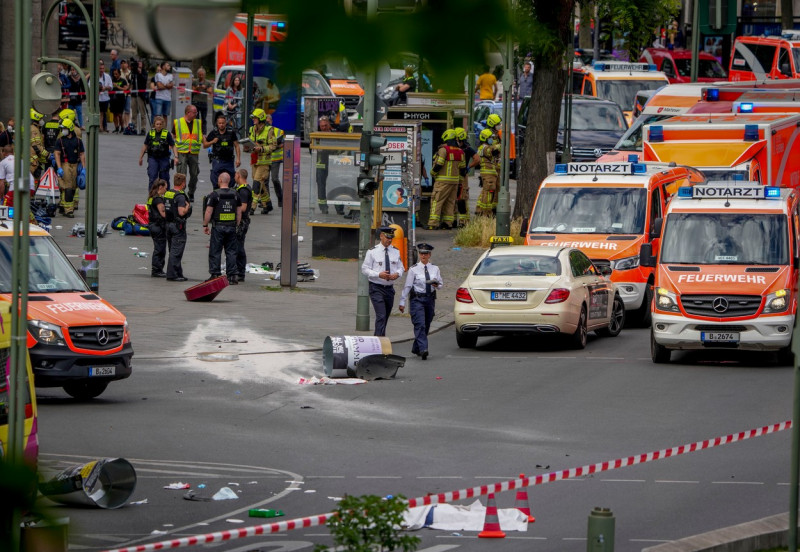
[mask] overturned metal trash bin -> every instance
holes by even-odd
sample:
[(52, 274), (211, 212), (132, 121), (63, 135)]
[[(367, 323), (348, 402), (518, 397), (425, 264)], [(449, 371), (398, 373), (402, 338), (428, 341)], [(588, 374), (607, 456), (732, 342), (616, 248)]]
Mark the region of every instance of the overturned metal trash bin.
[(72, 466), (62, 471), (50, 480), (39, 485), (40, 492), (51, 500), (64, 504), (72, 504), (88, 506), (94, 506), (105, 509), (113, 509), (118, 508), (125, 504), (134, 491), (137, 479), (134, 468), (127, 460), (120, 458), (106, 458), (78, 465)]
[(391, 341), (386, 337), (366, 336), (326, 336), (323, 345), (323, 369), (326, 376), (334, 378), (356, 377), (356, 369), (360, 360), (370, 355), (383, 354), (392, 354), (392, 348)]
[(391, 354), (377, 354), (364, 357), (360, 360), (356, 368), (356, 377), (366, 380), (385, 379), (394, 378), (399, 368), (403, 367), (406, 359), (402, 356)]

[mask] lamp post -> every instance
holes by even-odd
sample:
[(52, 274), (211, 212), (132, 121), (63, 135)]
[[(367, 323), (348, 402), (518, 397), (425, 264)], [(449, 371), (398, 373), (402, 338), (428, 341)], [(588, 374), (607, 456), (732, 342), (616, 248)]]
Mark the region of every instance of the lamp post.
[(93, 4), (92, 18), (81, 0), (73, 0), (80, 10), (87, 24), (89, 41), (89, 70), (95, 72), (95, 78), (88, 82), (85, 73), (74, 63), (66, 59), (46, 57), (46, 29), (50, 19), (58, 6), (57, 2), (52, 4), (45, 15), (42, 26), (42, 56), (38, 60), (44, 68), (48, 63), (62, 63), (76, 69), (87, 92), (86, 124), (87, 132), (86, 161), (86, 202), (84, 247), (81, 264), (81, 272), (91, 289), (96, 292), (99, 290), (99, 260), (97, 248), (98, 170), (98, 155), (99, 151), (98, 136), (100, 119), (98, 97), (99, 76), (97, 75), (98, 59), (98, 46), (100, 42), (100, 8), (97, 0)]

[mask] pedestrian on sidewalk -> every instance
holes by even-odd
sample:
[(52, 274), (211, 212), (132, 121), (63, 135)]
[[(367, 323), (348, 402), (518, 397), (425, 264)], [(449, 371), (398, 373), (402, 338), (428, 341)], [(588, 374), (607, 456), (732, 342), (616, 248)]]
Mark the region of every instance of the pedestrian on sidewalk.
[(422, 360), (426, 360), (428, 356), (428, 337), (435, 310), (436, 291), (441, 288), (443, 282), (439, 268), (430, 263), (431, 254), (434, 247), (424, 242), (417, 245), (420, 261), (409, 269), (401, 295), (399, 306), (400, 313), (404, 312), (406, 301), (410, 298), (410, 313), (414, 330), (415, 339), (412, 348), (412, 354), (420, 356)]
[(388, 225), (379, 229), (380, 244), (368, 250), (360, 271), (369, 278), (369, 296), (375, 311), (375, 336), (385, 336), (387, 321), (393, 307), (395, 294), (394, 281), (402, 276), (404, 269), (400, 256), (399, 250), (392, 246), (392, 240), (394, 236), (394, 229)]
[[(208, 258), (209, 266), (210, 280), (221, 276), (221, 254), (224, 247), (226, 262), (226, 274), (230, 285), (238, 284), (237, 278), (238, 272), (237, 262), (238, 244), (236, 231), (241, 221), (241, 202), (239, 194), (229, 187), (230, 181), (230, 175), (224, 171), (218, 178), (219, 188), (209, 194), (203, 220), (204, 233), (211, 236)], [(213, 228), (208, 228), (210, 223)]]

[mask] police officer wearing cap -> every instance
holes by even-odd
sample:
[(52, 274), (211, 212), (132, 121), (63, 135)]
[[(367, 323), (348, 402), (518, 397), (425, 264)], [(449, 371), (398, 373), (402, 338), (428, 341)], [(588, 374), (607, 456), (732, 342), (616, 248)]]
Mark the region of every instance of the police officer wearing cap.
[(404, 312), (406, 302), (410, 297), (410, 311), (415, 337), (411, 352), (426, 361), (428, 355), (428, 335), (435, 310), (436, 291), (441, 288), (443, 282), (439, 268), (429, 262), (433, 246), (425, 243), (421, 243), (416, 247), (420, 256), (420, 261), (409, 269), (401, 295), (399, 306), (400, 312)]
[[(218, 181), (219, 187), (209, 195), (203, 221), (204, 232), (211, 235), (209, 251), (209, 271), (212, 279), (221, 276), (220, 259), (224, 247), (226, 258), (226, 272), (229, 284), (234, 285), (238, 284), (237, 275), (238, 271), (237, 266), (238, 243), (236, 234), (237, 228), (241, 221), (241, 201), (238, 193), (229, 187), (230, 181), (230, 176), (224, 172), (219, 175)], [(213, 229), (209, 229), (209, 223), (213, 225)]]
[(399, 250), (391, 245), (395, 230), (387, 225), (379, 229), (380, 235), (380, 244), (368, 250), (360, 271), (369, 279), (369, 296), (375, 312), (375, 336), (385, 336), (387, 321), (393, 307), (395, 294), (394, 281), (402, 276), (404, 269), (400, 256)]

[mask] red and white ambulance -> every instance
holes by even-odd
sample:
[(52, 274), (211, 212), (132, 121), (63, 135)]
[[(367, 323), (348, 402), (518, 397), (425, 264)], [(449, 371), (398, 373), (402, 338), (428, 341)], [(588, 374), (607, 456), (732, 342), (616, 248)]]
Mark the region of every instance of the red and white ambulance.
[(797, 307), (798, 266), (800, 262), (798, 192), (792, 189), (764, 186), (756, 182), (710, 182), (680, 189), (668, 206), (662, 225), (660, 251), (654, 257), (650, 244), (643, 244), (640, 254), (642, 263), (655, 268), (655, 298), (652, 305), (651, 354), (654, 363), (670, 362), (672, 350), (698, 350), (731, 349), (777, 352), (781, 363), (791, 360), (790, 346)]
[[(692, 168), (662, 164), (618, 163), (571, 163), (556, 165), (555, 172), (542, 182), (533, 206), (525, 244), (578, 248), (588, 256), (598, 268), (610, 267), (612, 271), (610, 278), (615, 283), (630, 318), (649, 326), (653, 278), (653, 268), (641, 267), (639, 260), (639, 248), (644, 243), (650, 243), (657, 237), (654, 233), (654, 221), (662, 217), (667, 200), (679, 187), (692, 185), (703, 180), (703, 175)], [(652, 249), (658, 251), (657, 239)]]

